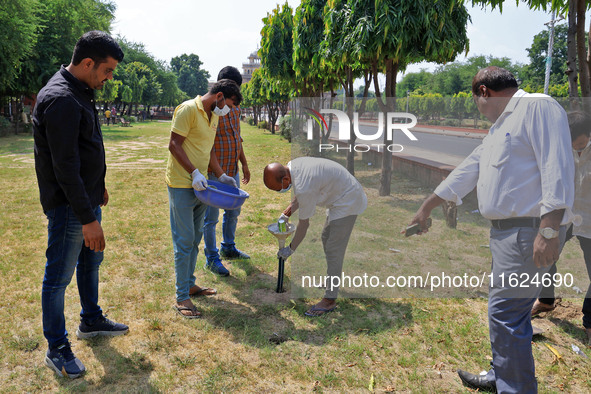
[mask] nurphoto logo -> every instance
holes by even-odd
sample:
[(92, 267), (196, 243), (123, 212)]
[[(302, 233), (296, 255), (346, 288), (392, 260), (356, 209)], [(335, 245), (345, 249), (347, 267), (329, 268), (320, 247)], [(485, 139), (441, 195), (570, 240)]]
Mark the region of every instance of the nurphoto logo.
[[(411, 113), (403, 112), (388, 112), (385, 117), (383, 112), (378, 113), (377, 129), (374, 133), (368, 134), (361, 133), (359, 116), (358, 112), (354, 112), (353, 117), (353, 132), (357, 140), (364, 141), (363, 143), (356, 143), (343, 146), (338, 144), (326, 143), (319, 143), (319, 152), (331, 150), (344, 151), (367, 152), (374, 147), (378, 152), (387, 151), (394, 153), (402, 152), (404, 148), (401, 144), (369, 143), (371, 141), (381, 141), (385, 131), (388, 141), (393, 141), (393, 130), (401, 130), (411, 141), (417, 141), (417, 139), (409, 129), (417, 125), (417, 117)], [(314, 140), (313, 126), (315, 121), (323, 132), (322, 134), (330, 134), (330, 130), (325, 118), (322, 114), (331, 114), (336, 116), (338, 123), (338, 141), (349, 141), (351, 138), (351, 122), (349, 116), (343, 111), (332, 109), (320, 109), (320, 112), (308, 107), (304, 108), (309, 112), (310, 117), (307, 121), (307, 140)]]

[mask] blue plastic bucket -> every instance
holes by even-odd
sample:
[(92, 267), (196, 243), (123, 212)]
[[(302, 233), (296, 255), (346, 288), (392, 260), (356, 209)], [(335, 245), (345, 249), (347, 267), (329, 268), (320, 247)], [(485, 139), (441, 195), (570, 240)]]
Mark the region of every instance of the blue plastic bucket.
[(236, 209), (242, 206), (245, 200), (249, 197), (248, 193), (238, 188), (219, 182), (211, 180), (208, 180), (208, 186), (205, 190), (201, 191), (194, 190), (196, 197), (202, 202), (210, 206), (222, 209)]

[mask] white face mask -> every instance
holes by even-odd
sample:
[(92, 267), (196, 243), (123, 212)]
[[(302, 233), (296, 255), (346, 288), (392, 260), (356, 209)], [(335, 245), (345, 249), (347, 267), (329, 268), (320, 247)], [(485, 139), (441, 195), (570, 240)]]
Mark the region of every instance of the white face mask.
[(282, 189), (278, 192), (281, 193), (285, 193), (289, 191), (291, 189), (292, 185), (291, 183), (289, 184), (287, 188), (283, 188), (283, 180), (282, 183)]
[(291, 189), (292, 185), (293, 184), (288, 184), (290, 185), (286, 188), (280, 190), (279, 193), (285, 193), (289, 191)]
[[(213, 111), (216, 115), (220, 116), (224, 116), (228, 114), (230, 112), (230, 108), (226, 105), (224, 105), (224, 107), (220, 109), (217, 105), (217, 100), (216, 98), (216, 103), (214, 108)], [(224, 101), (225, 103), (225, 99), (224, 97)]]

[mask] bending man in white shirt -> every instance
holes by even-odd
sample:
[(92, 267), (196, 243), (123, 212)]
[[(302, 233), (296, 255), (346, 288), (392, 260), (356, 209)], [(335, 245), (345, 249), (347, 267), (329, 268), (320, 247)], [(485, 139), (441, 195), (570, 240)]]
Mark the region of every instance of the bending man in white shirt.
[[(290, 245), (280, 250), (277, 256), (287, 259), (298, 247), (306, 235), (309, 224), (309, 220), (315, 213), (317, 206), (328, 208), (326, 221), (322, 233), (322, 240), (327, 263), (327, 277), (341, 277), (344, 256), (353, 227), (358, 215), (362, 213), (367, 207), (367, 198), (360, 183), (342, 166), (332, 160), (310, 157), (301, 157), (293, 160), (285, 166), (279, 163), (271, 163), (264, 168), (264, 183), (269, 189), (281, 192), (288, 192), (293, 185), (294, 198), (291, 204), (283, 211), (282, 218), (288, 219), (299, 208), (299, 219), (296, 231)], [(336, 308), (336, 300), (339, 289), (327, 289), (324, 298), (305, 312), (306, 316), (317, 317), (332, 311)]]

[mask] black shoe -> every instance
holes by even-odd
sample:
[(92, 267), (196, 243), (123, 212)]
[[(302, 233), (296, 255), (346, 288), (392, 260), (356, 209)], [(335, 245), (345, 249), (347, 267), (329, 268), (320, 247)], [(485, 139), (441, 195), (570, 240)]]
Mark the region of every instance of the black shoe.
[(45, 361), (46, 365), (54, 371), (59, 376), (68, 377), (72, 379), (77, 378), (83, 374), (86, 370), (82, 362), (77, 358), (75, 356), (71, 350), (69, 342), (63, 344), (52, 350), (48, 350), (46, 354)]
[(225, 277), (229, 276), (230, 274), (229, 270), (224, 266), (219, 258), (217, 258), (213, 261), (208, 261), (204, 266), (205, 269), (208, 269), (214, 273), (220, 276)]
[(458, 369), (457, 371), (460, 378), (465, 386), (474, 389), (479, 390), (483, 392), (489, 392), (496, 393), (496, 383), (489, 381), (485, 375), (477, 375), (464, 371)]
[(122, 335), (126, 334), (129, 330), (128, 326), (124, 325), (125, 324), (116, 323), (106, 318), (106, 316), (100, 316), (94, 323), (90, 324), (82, 320), (80, 325), (76, 332), (77, 338), (84, 339), (94, 337), (99, 335), (106, 336), (115, 336)]
[(227, 248), (221, 247), (219, 253), (222, 258), (229, 260), (242, 259), (240, 260), (250, 259), (249, 255), (241, 251), (234, 246)]

